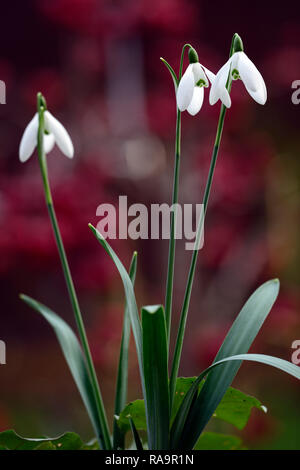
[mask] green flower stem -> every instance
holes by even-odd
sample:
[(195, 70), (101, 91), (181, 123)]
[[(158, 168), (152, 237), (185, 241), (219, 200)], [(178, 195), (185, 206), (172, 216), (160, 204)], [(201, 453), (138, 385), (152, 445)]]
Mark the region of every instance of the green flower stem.
[(47, 164), (43, 145), (44, 131), (45, 133), (44, 122), (45, 100), (38, 94), (38, 105), (39, 123), (37, 148), (38, 152), (38, 156), (45, 194), (46, 202), (58, 249), (63, 271), (76, 321), (80, 338), (88, 368), (96, 402), (100, 422), (102, 426), (102, 434), (97, 436), (100, 445), (103, 449), (110, 450), (112, 447), (108, 425), (106, 415), (100, 390), (90, 350), (84, 325), (77, 297), (72, 278), (57, 220), (53, 203), (49, 182)]
[[(179, 182), (180, 166), (181, 144), (181, 112), (177, 107), (175, 146), (175, 159), (173, 183), (172, 203), (173, 209), (171, 212), (170, 229), (170, 239), (169, 246), (168, 265), (166, 286), (165, 307), (166, 325), (167, 331), (168, 345), (170, 338), (171, 320), (173, 295), (174, 273), (175, 258), (176, 238), (176, 224), (177, 210), (178, 196)], [(184, 54), (187, 47), (193, 47), (189, 44), (185, 44), (182, 49), (179, 73), (178, 84), (181, 79), (183, 66)]]
[(181, 314), (173, 360), (170, 382), (170, 393), (171, 407), (173, 402), (181, 354), (182, 350), (184, 333), (186, 324), (187, 315), (189, 307), (191, 294), (195, 272), (196, 265), (199, 249), (197, 248), (201, 235), (204, 220), (207, 208), (212, 181), (217, 159), (226, 111), (226, 107), (222, 104), (218, 125), (217, 133), (215, 143), (212, 154), (211, 162), (207, 181), (203, 201), (203, 210), (198, 224), (195, 245), (196, 247), (193, 252), (184, 298)]
[[(222, 104), (219, 117), (216, 136), (212, 154), (210, 166), (203, 199), (203, 210), (198, 224), (195, 242), (195, 248), (193, 252), (190, 268), (187, 281), (183, 304), (181, 312), (180, 320), (174, 353), (170, 381), (170, 402), (171, 410), (173, 403), (177, 378), (179, 367), (182, 349), (187, 317), (190, 301), (194, 278), (199, 248), (198, 249), (203, 228), (204, 220), (206, 214), (212, 182), (218, 154), (223, 130), (226, 111), (226, 107)], [(226, 85), (229, 93), (230, 93), (232, 81), (230, 73)], [(230, 58), (234, 51), (234, 42), (237, 35), (234, 35), (232, 41), (230, 51)]]
[(182, 49), (180, 65), (179, 76), (178, 84), (182, 76), (183, 65), (184, 55), (186, 48), (191, 48), (193, 49), (191, 45), (192, 44), (187, 43), (185, 44), (184, 45)]
[(179, 184), (180, 162), (180, 147), (181, 125), (181, 113), (179, 109), (177, 109), (176, 128), (175, 155), (174, 177), (173, 182), (173, 187), (172, 204), (174, 209), (171, 211), (170, 236), (168, 262), (168, 267), (166, 289), (165, 307), (166, 323), (168, 343), (169, 345), (171, 322), (171, 318), (173, 294), (174, 273), (176, 238), (176, 219), (177, 213), (178, 193)]

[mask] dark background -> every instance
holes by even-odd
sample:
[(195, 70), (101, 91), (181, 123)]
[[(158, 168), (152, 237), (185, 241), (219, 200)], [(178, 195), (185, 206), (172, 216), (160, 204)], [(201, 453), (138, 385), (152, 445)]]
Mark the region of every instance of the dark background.
[[(22, 435), (56, 435), (65, 430), (74, 430), (89, 439), (92, 430), (52, 330), (39, 316), (21, 303), (17, 294), (24, 292), (45, 303), (70, 323), (74, 323), (46, 210), (36, 154), (25, 165), (18, 161), (18, 147), (24, 128), (35, 112), (36, 93), (41, 90), (47, 98), (49, 109), (68, 129), (75, 146), (75, 158), (70, 162), (55, 148), (48, 159), (56, 209), (84, 316), (105, 402), (111, 416), (124, 298), (118, 273), (88, 229), (87, 222), (97, 223), (96, 207), (103, 202), (117, 204), (119, 195), (127, 195), (129, 203), (171, 202), (175, 121), (175, 101), (172, 81), (159, 59), (162, 55), (178, 71), (182, 45), (188, 41), (197, 49), (201, 63), (215, 72), (226, 62), (233, 33), (238, 32), (243, 39), (246, 52), (264, 76), (268, 91), (268, 103), (263, 107), (253, 101), (239, 81), (233, 84), (232, 107), (227, 114), (206, 224), (204, 249), (200, 252), (189, 317), (181, 371), (182, 375), (195, 375), (210, 363), (237, 313), (251, 292), (268, 278), (279, 277), (281, 282), (280, 295), (252, 350), (291, 359), (291, 343), (300, 337), (299, 284), (299, 214), (300, 204), (299, 123), (300, 107), (291, 103), (292, 82), (300, 78), (300, 30), (299, 9), (291, 2), (285, 5), (268, 2), (252, 2), (246, 7), (240, 2), (209, 2), (181, 0), (98, 1), (94, 0), (41, 0), (1, 2), (0, 55), (0, 78), (6, 82), (7, 104), (0, 106), (0, 264), (1, 316), (0, 338), (7, 344), (7, 364), (0, 367), (0, 430), (13, 427)], [(268, 408), (268, 415), (255, 411), (242, 435), (249, 448), (299, 449), (299, 383), (278, 371), (254, 364), (243, 366), (235, 382), (236, 386), (260, 399)], [(220, 104), (210, 108), (206, 92), (203, 109), (195, 118), (183, 113), (180, 202), (201, 203)], [(168, 242), (164, 241), (121, 241), (111, 243), (127, 267), (134, 248), (139, 252), (136, 294), (139, 305), (164, 302)], [(191, 253), (185, 251), (183, 241), (178, 243), (174, 305), (174, 327), (178, 319)], [(140, 396), (133, 344), (130, 374), (130, 399)], [(214, 428), (226, 432), (234, 431), (220, 422)]]

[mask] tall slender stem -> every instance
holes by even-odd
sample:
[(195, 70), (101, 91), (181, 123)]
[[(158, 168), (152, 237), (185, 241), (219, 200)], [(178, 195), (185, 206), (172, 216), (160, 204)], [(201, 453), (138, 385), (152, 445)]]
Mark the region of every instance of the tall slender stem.
[(172, 207), (171, 216), (170, 239), (169, 247), (168, 266), (166, 289), (165, 307), (166, 323), (168, 342), (169, 344), (171, 323), (171, 317), (173, 294), (174, 272), (176, 237), (176, 221), (178, 196), (180, 165), (180, 147), (181, 125), (181, 113), (179, 109), (177, 109), (176, 128), (175, 151), (175, 158), (174, 175), (173, 184)]
[(183, 339), (186, 323), (194, 277), (199, 248), (199, 242), (203, 228), (203, 225), (208, 203), (212, 182), (220, 144), (226, 111), (226, 107), (222, 105), (219, 118), (215, 143), (213, 149), (209, 171), (203, 199), (203, 210), (198, 224), (195, 243), (195, 248), (193, 252), (192, 258), (187, 281), (183, 304), (181, 312), (180, 320), (177, 337), (172, 366), (170, 382), (170, 393), (171, 407), (173, 402), (181, 354), (183, 343)]
[[(170, 227), (170, 236), (168, 260), (168, 266), (166, 286), (165, 307), (166, 324), (168, 343), (169, 345), (170, 338), (172, 307), (173, 295), (174, 273), (175, 258), (176, 238), (176, 224), (177, 210), (178, 196), (179, 182), (180, 166), (181, 144), (181, 112), (177, 107), (175, 146), (175, 159), (173, 183), (172, 204)], [(181, 79), (183, 66), (184, 54), (187, 47), (193, 47), (189, 44), (185, 44), (182, 49), (178, 80), (178, 84)]]
[(54, 208), (49, 181), (47, 165), (44, 149), (43, 142), (45, 128), (44, 123), (44, 118), (45, 104), (38, 95), (39, 130), (38, 131), (38, 146), (37, 144), (38, 155), (47, 206), (56, 242), (69, 295), (77, 326), (86, 361), (90, 376), (100, 422), (102, 427), (97, 437), (102, 448), (108, 450), (112, 448), (108, 425), (106, 415), (100, 390), (91, 354), (85, 329), (77, 297), (68, 262)]

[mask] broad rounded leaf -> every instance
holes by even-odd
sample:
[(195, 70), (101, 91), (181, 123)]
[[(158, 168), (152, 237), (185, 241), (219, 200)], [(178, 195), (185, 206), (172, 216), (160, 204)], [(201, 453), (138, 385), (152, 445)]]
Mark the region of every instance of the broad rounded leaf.
[(226, 392), (224, 396), (213, 415), (213, 417), (220, 419), (229, 423), (235, 426), (239, 429), (243, 429), (246, 425), (249, 419), (251, 412), (252, 408), (256, 408), (262, 411), (265, 411), (260, 401), (255, 398), (240, 391), (234, 388), (229, 387)]
[(212, 432), (204, 432), (200, 437), (194, 449), (197, 450), (241, 450), (245, 448), (240, 437), (232, 435), (221, 434)]
[(13, 430), (8, 430), (0, 433), (0, 445), (1, 449), (10, 450), (78, 450), (82, 448), (83, 444), (80, 437), (77, 434), (70, 432), (65, 433), (60, 436), (52, 438), (26, 438), (19, 435)]

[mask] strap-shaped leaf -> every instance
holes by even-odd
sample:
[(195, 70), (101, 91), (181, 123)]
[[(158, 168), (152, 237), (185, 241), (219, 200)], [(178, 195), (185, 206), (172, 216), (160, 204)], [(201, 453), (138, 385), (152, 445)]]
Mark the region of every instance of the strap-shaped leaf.
[[(115, 416), (118, 416), (125, 406), (127, 399), (128, 377), (128, 359), (130, 335), (130, 319), (127, 305), (126, 303), (124, 314), (123, 328), (122, 335), (119, 359), (117, 378), (116, 387), (115, 408), (114, 412)], [(121, 431), (120, 427), (118, 426), (116, 418), (114, 419), (113, 436), (114, 449), (124, 449), (125, 443), (125, 433)], [(137, 266), (137, 252), (134, 252), (129, 269), (129, 276), (133, 285), (135, 281)]]
[(187, 421), (190, 412), (194, 403), (197, 398), (198, 389), (201, 381), (203, 380), (206, 374), (205, 370), (194, 382), (186, 394), (181, 404), (173, 422), (170, 434), (170, 449), (177, 449), (180, 444), (185, 425)]
[[(194, 397), (201, 380), (203, 380), (206, 375), (210, 375), (214, 369), (218, 370), (223, 368), (224, 364), (232, 362), (240, 363), (244, 360), (266, 364), (278, 369), (300, 380), (300, 368), (292, 363), (282, 359), (271, 356), (260, 354), (240, 354), (225, 358), (224, 358), (214, 363), (200, 374), (185, 397), (176, 416), (176, 421), (182, 424), (182, 418), (183, 416), (187, 417), (183, 431), (179, 438), (177, 436), (176, 443), (173, 437), (173, 444), (172, 448), (188, 449), (192, 449), (199, 437), (199, 435), (195, 442), (191, 443), (193, 441), (189, 436), (190, 423), (194, 423), (197, 418), (197, 402), (193, 405), (189, 405)], [(178, 433), (178, 428), (176, 428), (176, 432)]]
[[(250, 297), (240, 312), (229, 331), (215, 359), (216, 362), (226, 357), (247, 353), (249, 349), (271, 309), (278, 295), (279, 289), (279, 281), (275, 279), (262, 284)], [(212, 372), (207, 379), (194, 406), (194, 415), (189, 417), (188, 424), (189, 432), (185, 435), (189, 446), (193, 446), (222, 399), (227, 389), (231, 384), (238, 371), (241, 363), (236, 362), (230, 362)]]
[(50, 309), (37, 301), (25, 295), (21, 295), (20, 297), (24, 302), (43, 316), (53, 328), (62, 350), (65, 358), (78, 389), (94, 428), (97, 437), (102, 445), (105, 449), (103, 438), (103, 423), (100, 422), (95, 401), (94, 394), (86, 364), (79, 341), (72, 330), (67, 323)]
[(144, 376), (143, 372), (142, 349), (142, 336), (141, 325), (136, 301), (133, 286), (130, 278), (124, 266), (120, 260), (117, 255), (107, 242), (99, 231), (91, 224), (88, 225), (98, 240), (105, 250), (109, 255), (115, 264), (118, 270), (122, 280), (124, 288), (126, 300), (131, 322), (132, 329), (135, 341), (136, 348), (140, 371), (141, 381), (143, 390), (144, 392)]
[(169, 397), (167, 340), (164, 310), (162, 306), (148, 306), (142, 308), (143, 355), (143, 361), (145, 381), (146, 399), (146, 413), (148, 436), (148, 444), (150, 450), (161, 450), (168, 449), (169, 443)]
[(129, 419), (130, 425), (132, 433), (136, 447), (136, 450), (141, 451), (143, 451), (143, 446), (140, 438), (136, 428), (134, 422), (130, 417)]

